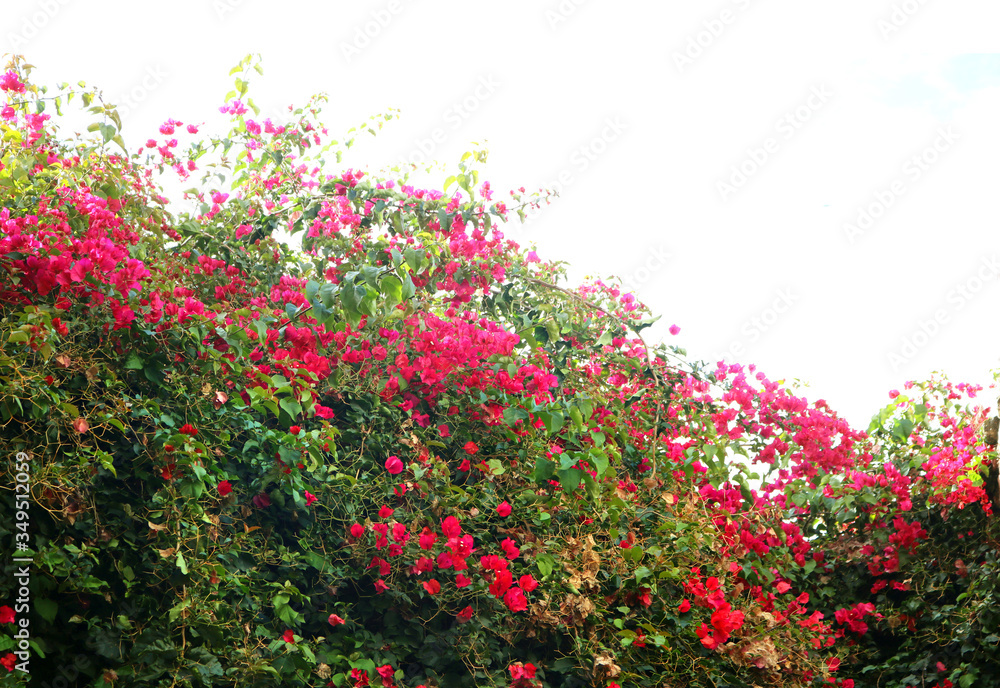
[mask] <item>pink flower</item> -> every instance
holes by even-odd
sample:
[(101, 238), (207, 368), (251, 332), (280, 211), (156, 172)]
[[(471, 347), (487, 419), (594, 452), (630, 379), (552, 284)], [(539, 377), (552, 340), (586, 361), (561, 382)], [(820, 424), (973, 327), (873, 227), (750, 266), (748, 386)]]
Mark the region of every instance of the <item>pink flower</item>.
[(472, 583), (471, 579), (460, 573), (456, 577), (456, 586), (460, 588), (466, 587)]
[(438, 429), (441, 437), (450, 437), (450, 432), (449, 427), (445, 424), (438, 425)]
[(419, 546), (421, 549), (428, 550), (432, 548), (437, 539), (437, 535), (427, 527), (425, 527), (419, 537)]
[(504, 501), (497, 507), (496, 511), (501, 517), (505, 517), (509, 516), (512, 511), (511, 505), (507, 501)]
[(394, 671), (391, 665), (387, 664), (377, 668), (377, 671), (382, 679), (383, 685), (387, 687), (393, 685)]
[(317, 497), (307, 491), (304, 492), (306, 501), (306, 505), (309, 506), (316, 501), (317, 501)]
[(680, 328), (675, 324), (669, 328), (669, 331), (671, 335), (675, 335), (679, 334), (680, 330)]
[(378, 514), (381, 519), (386, 519), (392, 516), (394, 512), (394, 510), (386, 505), (383, 505), (379, 510)]
[(223, 480), (218, 483), (217, 488), (219, 495), (223, 497), (231, 493), (232, 489), (231, 485), (228, 480)]
[(397, 475), (403, 471), (403, 462), (396, 456), (391, 456), (386, 459), (385, 467), (388, 472), (393, 475)]
[(513, 560), (519, 556), (520, 552), (514, 541), (509, 538), (506, 538), (502, 541), (501, 546), (507, 559)]
[(527, 607), (527, 602), (524, 593), (521, 588), (515, 586), (510, 588), (503, 596), (503, 600), (506, 605), (511, 611), (515, 612), (524, 611)]
[(193, 134), (197, 134), (198, 133), (198, 129), (197, 125), (189, 124), (186, 128), (189, 133)]
[(538, 583), (531, 574), (524, 574), (519, 579), (519, 586), (528, 593), (534, 590), (538, 587)]
[(13, 70), (9, 70), (0, 77), (0, 90), (7, 91), (11, 91), (15, 93), (25, 93), (25, 86), (20, 80), (17, 73)]
[(331, 613), (328, 618), (328, 621), (331, 626), (336, 626), (344, 624), (345, 620), (343, 618), (336, 614)]
[(375, 582), (374, 585), (378, 594), (382, 593), (389, 588), (387, 584), (386, 584), (384, 580), (380, 579)]
[(271, 502), (269, 496), (265, 493), (261, 493), (252, 498), (253, 504), (258, 508), (266, 508), (270, 506)]

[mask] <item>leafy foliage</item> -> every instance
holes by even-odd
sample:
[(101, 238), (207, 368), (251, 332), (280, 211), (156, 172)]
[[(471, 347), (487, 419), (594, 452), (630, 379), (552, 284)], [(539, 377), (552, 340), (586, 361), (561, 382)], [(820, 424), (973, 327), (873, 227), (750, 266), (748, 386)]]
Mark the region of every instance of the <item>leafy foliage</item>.
[[(5, 475), (0, 540), (30, 547), (30, 609), (0, 605), (2, 684), (26, 684), (28, 676), (15, 668), (19, 623), (28, 619), (32, 678), (92, 686), (585, 686), (872, 686), (979, 685), (997, 682), (997, 531), (987, 488), (996, 448), (981, 428), (988, 412), (970, 403), (977, 390), (940, 379), (906, 387), (861, 433), (820, 402), (810, 403), (749, 367), (692, 362), (677, 347), (647, 345), (640, 334), (653, 320), (635, 297), (601, 280), (570, 289), (559, 264), (544, 262), (503, 237), (503, 222), (544, 199), (512, 192), (508, 207), (478, 175), (486, 152), (468, 152), (440, 192), (336, 167), (353, 139), (331, 140), (319, 119), (322, 96), (281, 122), (263, 119), (248, 96), (250, 57), (235, 68), (236, 88), (222, 109), (232, 124), (227, 136), (199, 138), (199, 126), (168, 120), (144, 147), (129, 155), (116, 111), (94, 92), (32, 85), (29, 65), (15, 58), (0, 82), (5, 95), (0, 154), (0, 342), (0, 464)], [(78, 99), (97, 121), (84, 137), (65, 137), (48, 113)], [(189, 212), (166, 206), (156, 173), (191, 179)], [(16, 519), (18, 474), (30, 474), (30, 527)], [(16, 599), (15, 565), (4, 560), (0, 596)], [(391, 114), (349, 132), (376, 131)]]

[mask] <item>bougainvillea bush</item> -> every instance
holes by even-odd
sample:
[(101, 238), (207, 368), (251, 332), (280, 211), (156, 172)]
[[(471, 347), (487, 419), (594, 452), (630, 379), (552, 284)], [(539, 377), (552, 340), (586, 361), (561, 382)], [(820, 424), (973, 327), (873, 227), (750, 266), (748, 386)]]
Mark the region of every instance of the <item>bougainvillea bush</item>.
[[(15, 57), (2, 76), (0, 171), (0, 465), (3, 469), (0, 683), (8, 685), (414, 687), (967, 686), (999, 684), (994, 446), (975, 389), (939, 378), (903, 387), (864, 432), (852, 428), (822, 401), (809, 402), (751, 367), (693, 361), (680, 348), (644, 342), (649, 311), (612, 281), (569, 285), (561, 268), (503, 238), (503, 224), (544, 201), (540, 195), (498, 192), (478, 178), (485, 152), (468, 153), (438, 189), (417, 188), (403, 172), (378, 176), (340, 167), (341, 156), (355, 139), (333, 140), (320, 121), (321, 96), (279, 119), (260, 115), (247, 93), (250, 58), (236, 68), (236, 87), (204, 121), (167, 120), (137, 149), (126, 147), (117, 110), (85, 87), (34, 85), (30, 66)], [(80, 104), (92, 125), (79, 136), (60, 129), (62, 110)], [(19, 601), (16, 557), (30, 557), (30, 601)], [(163, 189), (180, 179), (190, 188), (168, 205)], [(388, 117), (376, 117), (348, 135), (377, 130)], [(203, 134), (221, 121), (231, 130), (223, 137)]]

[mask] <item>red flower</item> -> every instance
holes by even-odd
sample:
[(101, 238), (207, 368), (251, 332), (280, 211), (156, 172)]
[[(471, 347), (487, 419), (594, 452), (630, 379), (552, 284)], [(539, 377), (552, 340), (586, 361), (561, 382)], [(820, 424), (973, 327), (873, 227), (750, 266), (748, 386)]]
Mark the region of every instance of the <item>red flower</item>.
[(294, 425), (289, 428), (289, 432), (292, 434), (297, 436), (301, 431), (301, 427), (297, 425)]
[(359, 688), (369, 685), (369, 678), (367, 672), (361, 669), (353, 668), (351, 671), (351, 678), (354, 682), (355, 688)]
[(384, 580), (380, 579), (375, 582), (374, 585), (378, 594), (382, 593), (389, 588), (387, 584), (386, 584)]
[(458, 470), (463, 472), (467, 472), (471, 470), (471, 464), (469, 460), (465, 459), (459, 464)]
[(723, 641), (716, 638), (709, 630), (708, 626), (703, 622), (696, 631), (696, 635), (699, 637), (700, 641), (707, 649), (712, 650), (716, 649)]
[(10, 606), (4, 606), (0, 608), (0, 623), (15, 623), (15, 612)]
[(524, 611), (527, 607), (527, 601), (523, 591), (521, 588), (515, 586), (510, 588), (504, 595), (503, 600), (506, 605), (511, 611), (515, 612)]
[(0, 658), (0, 663), (9, 671), (13, 671), (16, 664), (16, 656), (12, 653), (8, 652), (1, 660)]
[(284, 642), (291, 644), (295, 643), (294, 637), (294, 633), (291, 629), (284, 631), (283, 638)]
[(514, 681), (522, 679), (530, 679), (535, 678), (536, 668), (532, 663), (523, 664), (518, 662), (509, 666), (509, 670)]
[(331, 613), (328, 618), (328, 621), (331, 626), (336, 626), (344, 624), (345, 620), (343, 618), (336, 614)]
[(505, 555), (508, 559), (512, 560), (518, 557), (520, 553), (519, 549), (511, 538), (506, 538), (502, 541), (501, 546), (504, 551)]
[(472, 583), (471, 579), (467, 578), (465, 575), (460, 573), (456, 577), (456, 586), (460, 588), (466, 587)]
[(317, 497), (307, 491), (304, 492), (306, 501), (306, 505), (309, 506), (314, 502), (317, 501)]
[(461, 527), (459, 519), (453, 516), (447, 516), (442, 522), (442, 533), (448, 538), (458, 538), (461, 534)]
[(382, 678), (383, 686), (388, 687), (393, 685), (392, 681), (395, 673), (390, 664), (388, 664), (377, 668), (377, 671)]
[(450, 436), (450, 432), (449, 428), (446, 424), (442, 424), (437, 427), (441, 436), (441, 437), (445, 438)]
[(472, 618), (473, 614), (473, 610), (471, 606), (467, 606), (456, 616), (457, 620), (461, 623), (466, 623)]
[(471, 455), (475, 455), (479, 451), (479, 447), (474, 442), (470, 441), (464, 445), (464, 449), (467, 453)]
[(220, 496), (224, 497), (232, 492), (231, 484), (226, 480), (224, 480), (219, 482), (217, 486), (217, 490)]
[(432, 580), (423, 582), (422, 585), (429, 595), (435, 595), (440, 592), (441, 588), (440, 583), (436, 580)]
[(505, 517), (509, 516), (512, 511), (511, 505), (507, 501), (503, 501), (497, 508), (496, 511), (501, 517)]
[(391, 456), (386, 459), (385, 466), (386, 470), (392, 475), (396, 475), (402, 472), (403, 468), (403, 462), (396, 456)]
[(688, 599), (684, 599), (678, 608), (679, 613), (685, 613), (689, 611), (691, 607), (691, 603)]
[(386, 519), (392, 516), (394, 512), (394, 510), (386, 505), (383, 505), (378, 512), (381, 519)]
[(351, 536), (355, 538), (359, 538), (363, 536), (364, 532), (364, 526), (358, 523), (356, 523), (351, 526), (350, 531)]
[(256, 507), (261, 508), (266, 508), (270, 506), (271, 502), (269, 496), (265, 493), (261, 493), (253, 497), (252, 502)]
[(193, 437), (197, 435), (198, 431), (195, 427), (190, 424), (185, 424), (180, 428), (179, 432)]
[(432, 548), (436, 541), (437, 535), (427, 527), (425, 527), (419, 537), (419, 546), (421, 549), (428, 550)]

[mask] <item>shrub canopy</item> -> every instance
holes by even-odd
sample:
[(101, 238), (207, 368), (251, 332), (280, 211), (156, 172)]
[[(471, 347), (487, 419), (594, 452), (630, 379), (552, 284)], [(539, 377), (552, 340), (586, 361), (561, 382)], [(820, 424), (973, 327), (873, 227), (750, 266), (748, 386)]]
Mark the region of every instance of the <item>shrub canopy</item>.
[[(0, 117), (0, 464), (4, 477), (0, 541), (30, 564), (4, 559), (0, 588), (0, 683), (48, 685), (125, 686), (642, 686), (963, 686), (1000, 684), (994, 449), (974, 388), (940, 378), (905, 385), (862, 433), (820, 401), (810, 402), (749, 366), (695, 363), (679, 348), (643, 341), (649, 311), (610, 280), (569, 287), (560, 263), (545, 262), (503, 236), (504, 223), (544, 201), (517, 191), (501, 198), (478, 174), (486, 153), (468, 152), (440, 190), (417, 189), (403, 173), (377, 178), (338, 165), (352, 138), (332, 141), (320, 120), (321, 96), (279, 121), (261, 117), (247, 93), (251, 59), (242, 61), (222, 110), (232, 130), (218, 138), (171, 118), (135, 153), (125, 146), (117, 110), (94, 91), (31, 84), (29, 66), (16, 57), (0, 80), (5, 102)], [(188, 212), (166, 204), (158, 174), (187, 181)], [(60, 113), (72, 103), (94, 120), (87, 135), (61, 132)], [(22, 569), (30, 569), (30, 599), (19, 604)], [(352, 130), (375, 132), (391, 114)]]

